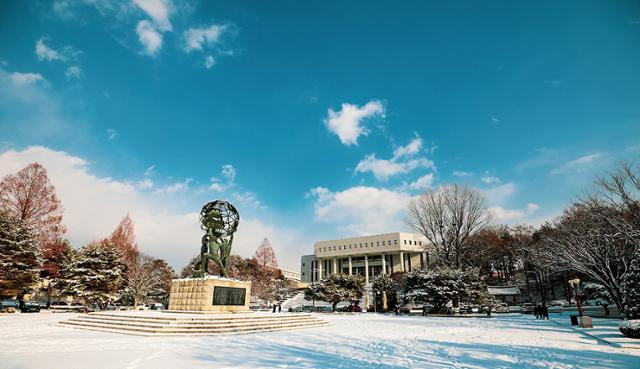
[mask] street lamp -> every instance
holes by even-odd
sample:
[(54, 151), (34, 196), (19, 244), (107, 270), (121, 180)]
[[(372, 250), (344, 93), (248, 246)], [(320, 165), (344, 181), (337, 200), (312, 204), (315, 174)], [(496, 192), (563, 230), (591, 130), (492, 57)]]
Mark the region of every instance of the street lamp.
[(578, 293), (579, 283), (580, 285), (580, 279), (577, 277), (574, 278), (568, 281), (571, 287), (574, 288), (575, 294), (575, 298), (579, 316), (582, 318), (583, 314)]

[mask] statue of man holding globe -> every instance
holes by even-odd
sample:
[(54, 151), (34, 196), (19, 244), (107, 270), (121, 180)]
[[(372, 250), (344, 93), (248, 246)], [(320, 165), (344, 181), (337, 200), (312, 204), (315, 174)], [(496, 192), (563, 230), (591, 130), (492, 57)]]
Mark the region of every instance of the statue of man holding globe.
[(227, 201), (217, 200), (208, 203), (203, 206), (200, 215), (201, 229), (205, 231), (205, 234), (202, 238), (202, 242), (200, 264), (200, 269), (196, 272), (196, 276), (202, 277), (206, 274), (210, 274), (207, 267), (209, 260), (213, 260), (218, 266), (220, 270), (220, 276), (228, 278), (228, 274), (227, 267), (233, 240), (233, 236), (237, 229), (239, 222), (239, 215), (235, 207)]

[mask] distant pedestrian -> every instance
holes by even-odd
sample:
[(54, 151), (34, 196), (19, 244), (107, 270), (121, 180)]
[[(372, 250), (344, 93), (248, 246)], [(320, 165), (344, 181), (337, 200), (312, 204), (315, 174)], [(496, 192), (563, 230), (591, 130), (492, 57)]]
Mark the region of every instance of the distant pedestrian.
[(399, 310), (397, 306), (394, 307), (394, 312), (397, 317), (399, 314)]
[(534, 316), (535, 314), (536, 319), (539, 319), (540, 317), (540, 309), (539, 305), (536, 305), (533, 310)]
[(281, 313), (281, 303), (278, 303), (278, 313)]
[(603, 308), (606, 316), (609, 316), (610, 314), (610, 312), (608, 308), (608, 303), (602, 303), (602, 305), (601, 305)]
[(548, 308), (544, 302), (541, 308), (542, 318), (543, 319), (549, 320), (549, 312)]
[(422, 316), (427, 316), (427, 306), (425, 305), (423, 305), (422, 310)]
[(272, 313), (275, 313), (276, 311), (277, 305), (275, 304), (273, 304), (273, 308)]

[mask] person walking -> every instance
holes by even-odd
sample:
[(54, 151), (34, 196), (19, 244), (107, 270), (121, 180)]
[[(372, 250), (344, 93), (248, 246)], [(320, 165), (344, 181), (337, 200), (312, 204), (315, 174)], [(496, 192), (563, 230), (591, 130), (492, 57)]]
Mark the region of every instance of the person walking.
[(281, 303), (278, 303), (278, 313), (281, 313)]
[(534, 316), (535, 314), (536, 319), (539, 319), (540, 314), (540, 310), (539, 305), (536, 304), (536, 305), (533, 310)]
[(273, 305), (272, 313), (275, 313), (276, 311), (277, 306), (278, 305), (274, 304)]
[(550, 320), (549, 319), (549, 311), (547, 305), (546, 307), (546, 303), (543, 303), (541, 309), (542, 315), (542, 319)]

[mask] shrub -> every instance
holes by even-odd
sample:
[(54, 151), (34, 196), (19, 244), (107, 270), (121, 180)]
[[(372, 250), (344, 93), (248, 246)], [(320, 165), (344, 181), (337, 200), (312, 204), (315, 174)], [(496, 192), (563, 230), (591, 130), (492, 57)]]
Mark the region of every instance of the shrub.
[(636, 338), (640, 339), (640, 320), (627, 320), (625, 321), (624, 321), (620, 324), (619, 329), (626, 337), (632, 338)]

